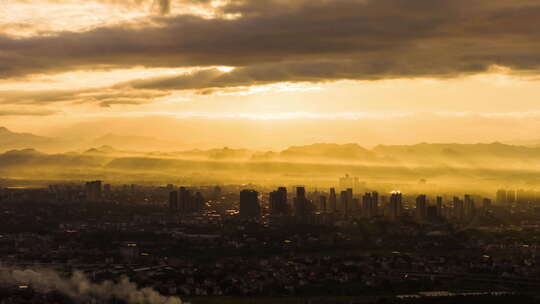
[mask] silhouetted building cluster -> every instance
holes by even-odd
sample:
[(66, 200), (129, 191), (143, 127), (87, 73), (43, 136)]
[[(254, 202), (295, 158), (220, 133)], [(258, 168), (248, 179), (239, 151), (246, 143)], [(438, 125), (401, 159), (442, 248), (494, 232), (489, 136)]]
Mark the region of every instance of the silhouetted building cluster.
[(170, 192), (169, 197), (169, 206), (170, 210), (185, 214), (188, 213), (199, 212), (204, 210), (205, 204), (205, 200), (201, 193), (197, 191), (194, 195), (187, 187), (180, 187), (178, 191), (174, 191)]
[(86, 200), (89, 201), (94, 202), (101, 201), (102, 199), (102, 181), (89, 181), (91, 182), (86, 182), (85, 186)]
[(365, 217), (369, 218), (374, 217), (379, 215), (378, 201), (379, 197), (377, 192), (374, 192), (370, 193), (365, 193), (365, 194), (362, 198), (362, 215)]

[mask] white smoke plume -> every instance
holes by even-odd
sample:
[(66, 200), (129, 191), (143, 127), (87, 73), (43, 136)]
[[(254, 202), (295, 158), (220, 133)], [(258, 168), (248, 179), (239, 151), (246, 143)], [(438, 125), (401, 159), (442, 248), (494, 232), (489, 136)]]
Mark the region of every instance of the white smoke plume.
[(91, 299), (106, 300), (115, 299), (122, 300), (130, 304), (180, 304), (184, 303), (177, 297), (167, 297), (162, 295), (152, 288), (138, 288), (135, 283), (130, 282), (128, 278), (124, 277), (117, 283), (110, 281), (105, 281), (99, 284), (91, 282), (83, 272), (74, 272), (71, 277), (65, 278), (61, 276), (56, 272), (52, 270), (42, 269), (30, 269), (0, 268), (0, 284), (5, 285), (30, 285), (35, 291), (44, 292), (57, 291), (71, 298), (76, 301), (83, 301)]

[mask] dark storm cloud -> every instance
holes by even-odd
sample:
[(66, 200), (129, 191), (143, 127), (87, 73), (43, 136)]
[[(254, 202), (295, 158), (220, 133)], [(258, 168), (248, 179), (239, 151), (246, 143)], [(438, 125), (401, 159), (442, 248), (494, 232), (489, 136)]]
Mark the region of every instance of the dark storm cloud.
[[(540, 64), (540, 2), (528, 0), (318, 0), (304, 1), (266, 0), (246, 1), (234, 0), (222, 8), (222, 14), (242, 14), (239, 18), (230, 21), (222, 18), (207, 19), (186, 15), (156, 18), (160, 26), (151, 27), (115, 26), (79, 33), (65, 32), (52, 36), (14, 39), (6, 36), (0, 36), (0, 76), (5, 78), (30, 74), (82, 69), (93, 69), (140, 66), (153, 67), (178, 67), (228, 65), (239, 68), (227, 75), (215, 71), (198, 72), (193, 75), (133, 83), (134, 87), (171, 89), (217, 87), (281, 81), (320, 81), (342, 79), (373, 79), (422, 76), (449, 77), (485, 71), (492, 65), (497, 64), (528, 72), (537, 70)], [(162, 8), (171, 7), (168, 2)]]
[(382, 62), (377, 60), (363, 62), (352, 60), (320, 61), (292, 62), (283, 62), (279, 64), (263, 64), (236, 69), (231, 72), (224, 72), (217, 69), (208, 69), (182, 75), (150, 78), (137, 80), (118, 84), (113, 88), (121, 89), (125, 88), (134, 89), (159, 90), (195, 90), (202, 94), (213, 92), (206, 89), (262, 85), (280, 82), (307, 82), (318, 83), (337, 80), (354, 80), (358, 79), (369, 80), (376, 80), (399, 77), (412, 77), (420, 75), (430, 75), (441, 77), (455, 74), (457, 67), (463, 73), (475, 73), (488, 70), (488, 64), (471, 65), (465, 62), (458, 62), (452, 67), (442, 66), (434, 67), (432, 61), (427, 59), (411, 68), (405, 63), (403, 58), (393, 58)]

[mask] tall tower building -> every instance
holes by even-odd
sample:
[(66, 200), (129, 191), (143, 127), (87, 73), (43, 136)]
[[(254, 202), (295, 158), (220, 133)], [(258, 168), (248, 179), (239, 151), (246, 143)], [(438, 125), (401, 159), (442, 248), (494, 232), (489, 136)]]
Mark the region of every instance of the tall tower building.
[(327, 212), (327, 200), (326, 196), (321, 195), (319, 198), (319, 208), (320, 212), (325, 213)]
[(459, 220), (463, 220), (465, 216), (464, 207), (464, 202), (457, 197), (453, 197), (453, 215), (455, 219)]
[(215, 186), (213, 190), (212, 197), (212, 199), (216, 201), (221, 199), (221, 194), (222, 192), (221, 187), (217, 186)]
[(374, 191), (371, 194), (372, 199), (372, 203), (371, 208), (372, 208), (371, 212), (372, 216), (378, 216), (380, 212), (379, 211), (379, 196), (378, 192)]
[(348, 201), (346, 212), (349, 213), (353, 210), (354, 206), (353, 201), (353, 189), (351, 188), (347, 188), (347, 203)]
[(261, 210), (258, 196), (259, 194), (256, 190), (242, 190), (240, 193), (240, 216), (244, 218), (259, 218), (260, 216)]
[(475, 212), (475, 206), (474, 201), (471, 196), (472, 195), (468, 195), (468, 194), (464, 196), (464, 200), (465, 216), (469, 218), (474, 216)]
[(87, 201), (93, 202), (97, 202), (102, 200), (102, 181), (97, 180), (99, 181), (96, 181), (86, 182), (85, 187), (86, 197)]
[(484, 198), (482, 204), (483, 211), (486, 212), (490, 210), (491, 208), (491, 199), (487, 198)]
[(398, 219), (401, 215), (402, 209), (402, 194), (398, 192), (393, 192), (390, 198), (389, 209), (389, 215), (390, 219), (394, 221)]
[(169, 194), (169, 209), (174, 211), (178, 210), (178, 192), (176, 191), (171, 191)]
[(270, 210), (271, 213), (275, 215), (285, 215), (289, 213), (287, 194), (287, 189), (284, 187), (279, 187), (276, 191), (272, 191), (269, 196)]
[(193, 199), (193, 209), (192, 211), (196, 212), (200, 212), (206, 209), (206, 202), (201, 192), (196, 192), (196, 193)]
[(509, 205), (514, 205), (516, 201), (516, 191), (512, 190), (508, 190), (507, 192), (507, 196), (506, 203)]
[(372, 211), (373, 207), (373, 197), (371, 193), (365, 193), (362, 197), (362, 217), (369, 218), (373, 217)]
[(105, 184), (103, 187), (103, 193), (106, 198), (110, 198), (112, 192), (111, 189), (111, 185), (109, 184)]
[(305, 188), (303, 187), (297, 187), (296, 190), (296, 196), (294, 199), (295, 211), (295, 215), (301, 217), (308, 215), (311, 213), (311, 205), (309, 201), (306, 196)]
[(192, 212), (192, 199), (190, 191), (185, 187), (180, 187), (178, 193), (178, 210), (182, 213), (188, 213)]
[(330, 188), (330, 193), (328, 201), (330, 212), (336, 212), (337, 210), (337, 198), (335, 188)]
[(436, 198), (436, 202), (437, 216), (442, 217), (443, 215), (443, 198), (441, 196), (437, 196)]
[(506, 205), (507, 203), (507, 191), (504, 189), (498, 189), (496, 193), (496, 203), (500, 205)]
[(346, 215), (349, 207), (349, 203), (348, 198), (349, 196), (346, 190), (344, 190), (340, 192), (340, 211), (342, 211)]
[(426, 195), (419, 195), (416, 199), (416, 217), (419, 222), (423, 222), (426, 221), (427, 217), (427, 199)]

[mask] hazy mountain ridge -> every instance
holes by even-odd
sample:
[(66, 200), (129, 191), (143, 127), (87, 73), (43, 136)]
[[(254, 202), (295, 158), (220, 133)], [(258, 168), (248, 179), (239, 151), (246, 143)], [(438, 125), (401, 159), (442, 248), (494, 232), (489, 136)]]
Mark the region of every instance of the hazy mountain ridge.
[(380, 145), (375, 147), (372, 151), (381, 156), (385, 156), (400, 160), (402, 162), (418, 164), (435, 164), (481, 166), (499, 166), (504, 165), (499, 162), (513, 162), (513, 165), (529, 165), (533, 164), (538, 166), (540, 161), (540, 148), (509, 145), (496, 142), (490, 144), (478, 143), (480, 144), (434, 143), (424, 143), (413, 145)]
[[(110, 133), (94, 139), (68, 139), (53, 137), (40, 136), (29, 133), (20, 133), (14, 132), (4, 127), (0, 127), (0, 151), (6, 151), (20, 149), (36, 149), (47, 152), (59, 153), (71, 150), (97, 152), (96, 150), (88, 151), (97, 147), (109, 147), (117, 152), (140, 152), (163, 151), (177, 151), (183, 147), (182, 143), (163, 140), (152, 137), (142, 136), (131, 136), (117, 135)], [(113, 151), (104, 151), (109, 153)]]
[[(37, 165), (44, 164), (53, 165), (55, 161), (60, 165), (68, 165), (78, 159), (84, 164), (90, 159), (94, 159), (91, 163), (95, 165), (95, 159), (102, 159), (100, 163), (124, 157), (130, 157), (164, 159), (179, 159), (203, 161), (243, 161), (266, 162), (300, 162), (313, 163), (326, 162), (360, 164), (384, 166), (431, 167), (450, 167), (515, 168), (524, 167), (529, 169), (540, 168), (540, 147), (519, 146), (495, 142), (487, 144), (483, 143), (473, 144), (443, 143), (423, 143), (412, 145), (379, 145), (371, 149), (367, 149), (358, 144), (317, 143), (303, 146), (293, 146), (280, 151), (261, 151), (227, 147), (216, 149), (173, 150), (180, 144), (142, 136), (123, 136), (108, 134), (90, 142), (98, 144), (72, 153), (45, 154), (37, 151), (51, 152), (40, 147), (61, 146), (57, 143), (65, 143), (58, 139), (39, 136), (27, 133), (16, 133), (0, 126), (0, 149), (16, 146), (0, 156), (1, 167), (14, 162), (21, 164), (26, 159), (41, 159), (41, 162), (36, 161)], [(165, 146), (167, 150), (160, 150), (160, 146)]]
[[(468, 184), (477, 186), (481, 184), (487, 187), (495, 187), (511, 183), (515, 184), (540, 185), (540, 170), (530, 166), (518, 168), (501, 164), (491, 167), (457, 166), (445, 165), (406, 166), (402, 162), (391, 164), (377, 163), (318, 161), (309, 162), (277, 160), (271, 161), (212, 159), (195, 159), (151, 156), (142, 154), (138, 156), (118, 156), (114, 154), (97, 154), (79, 153), (47, 154), (31, 149), (15, 150), (0, 154), (0, 175), (12, 178), (47, 178), (65, 180), (77, 180), (100, 179), (119, 182), (130, 180), (143, 180), (157, 182), (172, 181), (185, 178), (193, 180), (240, 183), (257, 182), (264, 183), (278, 179), (284, 183), (303, 183), (308, 180), (316, 184), (335, 179), (347, 173), (360, 177), (363, 181), (381, 183), (417, 183), (421, 180), (426, 180), (430, 183), (445, 184)], [(540, 163), (540, 159), (535, 162), (536, 168)]]
[(80, 167), (80, 168), (93, 167), (99, 167), (104, 165), (109, 159), (105, 157), (99, 157), (76, 153), (49, 154), (43, 153), (33, 149), (25, 149), (23, 150), (13, 150), (0, 154), (0, 169), (27, 168), (57, 167), (66, 169)]
[(126, 136), (109, 133), (94, 140), (87, 144), (92, 147), (101, 146), (101, 147), (106, 146), (112, 147), (115, 149), (137, 151), (141, 152), (162, 151), (173, 151), (177, 150), (183, 146), (181, 143), (163, 140), (147, 136)]
[(27, 133), (17, 133), (10, 130), (4, 127), (0, 127), (0, 150), (21, 149), (31, 148), (42, 149), (47, 149), (50, 147), (57, 147), (61, 145), (62, 141), (54, 138), (39, 136), (33, 134)]
[(118, 150), (110, 146), (103, 146), (86, 150), (82, 152), (76, 152), (49, 154), (33, 149), (10, 150), (0, 155), (0, 167), (12, 166), (16, 164), (27, 164), (31, 163), (37, 166), (62, 165), (74, 165), (79, 166), (104, 164), (121, 159), (137, 159), (142, 162), (156, 160), (166, 160), (210, 162), (230, 161), (239, 162), (311, 163), (310, 164), (324, 163), (376, 165), (383, 166), (434, 167), (445, 166), (449, 167), (514, 168), (524, 166), (528, 169), (540, 168), (540, 148), (533, 148), (496, 143), (490, 144), (431, 144), (423, 143), (409, 146), (388, 146), (380, 145), (371, 150), (366, 149), (356, 144), (316, 144), (304, 146), (295, 146), (279, 152), (269, 151), (254, 151), (246, 149), (234, 149), (228, 148), (204, 150), (190, 150), (175, 152), (153, 152), (149, 153)]

